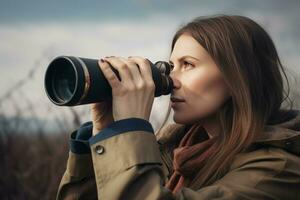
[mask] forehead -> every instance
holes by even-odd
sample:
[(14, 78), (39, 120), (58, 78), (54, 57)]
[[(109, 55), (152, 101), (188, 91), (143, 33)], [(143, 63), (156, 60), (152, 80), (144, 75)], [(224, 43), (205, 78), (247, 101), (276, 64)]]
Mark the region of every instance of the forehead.
[(199, 44), (197, 40), (196, 40), (191, 36), (187, 34), (182, 34), (177, 40), (175, 44), (172, 52), (170, 58), (170, 60), (174, 60), (183, 56), (187, 55), (192, 56), (198, 58), (200, 58), (206, 55), (207, 53), (205, 49)]

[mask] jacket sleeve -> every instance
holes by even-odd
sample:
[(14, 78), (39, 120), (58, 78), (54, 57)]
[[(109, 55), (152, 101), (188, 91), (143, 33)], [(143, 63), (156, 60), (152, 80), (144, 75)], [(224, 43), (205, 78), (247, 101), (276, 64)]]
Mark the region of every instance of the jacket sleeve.
[(89, 146), (88, 140), (92, 135), (92, 122), (87, 122), (81, 126), (78, 130), (71, 133), (69, 144), (70, 147), (68, 160), (67, 162), (66, 169), (60, 182), (58, 190), (56, 197), (57, 200), (66, 199), (97, 199), (97, 191), (94, 173), (93, 168), (92, 158)]
[[(89, 143), (90, 147), (98, 199), (120, 200), (141, 200), (213, 200), (264, 199), (300, 199), (298, 190), (300, 174), (296, 163), (299, 163), (299, 157), (293, 157), (287, 158), (284, 152), (279, 153), (271, 148), (243, 156), (239, 163), (234, 163), (233, 166), (225, 176), (213, 184), (209, 186), (196, 190), (190, 188), (184, 187), (175, 195), (164, 186), (167, 179), (157, 141), (150, 123), (144, 120), (135, 118), (137, 119), (127, 119), (115, 122), (95, 136), (89, 139)], [(288, 167), (286, 166), (293, 166), (293, 168)]]

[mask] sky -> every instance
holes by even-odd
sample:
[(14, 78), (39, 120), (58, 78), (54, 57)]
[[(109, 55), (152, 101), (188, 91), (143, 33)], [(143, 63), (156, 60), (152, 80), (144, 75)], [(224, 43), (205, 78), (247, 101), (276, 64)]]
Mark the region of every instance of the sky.
[(300, 1), (294, 0), (251, 0), (247, 1), (235, 0), (218, 1), (212, 0), (123, 0), (116, 1), (92, 0), (87, 1), (77, 0), (28, 0), (24, 1), (10, 0), (0, 0), (0, 100), (2, 112), (12, 113), (17, 111), (11, 101), (12, 95), (15, 99), (21, 96), (34, 103), (36, 107), (44, 107), (48, 101), (44, 91), (43, 79), (47, 65), (55, 57), (61, 55), (71, 55), (98, 59), (102, 57), (112, 55), (126, 57), (130, 55), (136, 55), (148, 58), (154, 62), (160, 60), (168, 60), (172, 36), (180, 26), (199, 16), (226, 14), (243, 15), (253, 19), (263, 26), (272, 37), (284, 65), (295, 75), (300, 74), (299, 66), (300, 62), (299, 54), (300, 50)]

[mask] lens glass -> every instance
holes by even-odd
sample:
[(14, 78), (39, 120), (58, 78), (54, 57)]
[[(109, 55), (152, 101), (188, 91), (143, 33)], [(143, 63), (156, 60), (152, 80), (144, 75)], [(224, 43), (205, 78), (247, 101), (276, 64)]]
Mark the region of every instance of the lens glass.
[(61, 63), (62, 65), (55, 70), (53, 75), (52, 84), (53, 92), (57, 100), (61, 102), (66, 102), (71, 99), (74, 93), (76, 81), (76, 75), (74, 70), (72, 64), (68, 62)]

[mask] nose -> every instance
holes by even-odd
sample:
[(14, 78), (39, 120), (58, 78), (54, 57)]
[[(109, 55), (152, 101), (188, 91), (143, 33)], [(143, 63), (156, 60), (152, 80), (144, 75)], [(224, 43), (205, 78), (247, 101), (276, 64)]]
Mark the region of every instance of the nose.
[(170, 76), (173, 82), (173, 89), (179, 89), (181, 87), (181, 83), (180, 83), (179, 79), (177, 79), (174, 72), (172, 72), (171, 71)]

